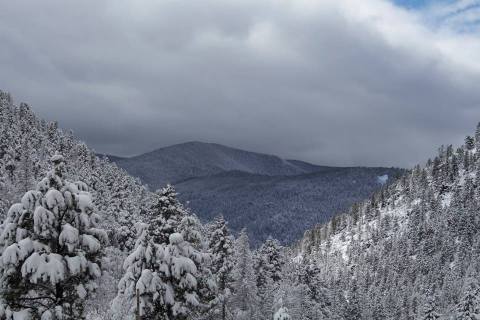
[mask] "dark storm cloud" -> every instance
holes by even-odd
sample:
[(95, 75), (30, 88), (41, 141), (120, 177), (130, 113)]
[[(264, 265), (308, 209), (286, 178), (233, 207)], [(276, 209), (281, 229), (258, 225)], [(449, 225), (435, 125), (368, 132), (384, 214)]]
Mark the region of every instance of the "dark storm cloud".
[(421, 15), (404, 11), (383, 1), (308, 1), (248, 1), (112, 1), (103, 2), (21, 1), (4, 3), (0, 12), (0, 88), (11, 91), (15, 98), (30, 102), (40, 115), (49, 119), (57, 119), (63, 127), (74, 129), (75, 133), (98, 151), (122, 155), (132, 155), (162, 146), (192, 140), (212, 141), (242, 148), (327, 164), (346, 165), (393, 165), (408, 166), (431, 157), (439, 144), (459, 143), (480, 118), (480, 68), (476, 59), (480, 46), (474, 35), (457, 35), (445, 30), (431, 30), (421, 24)]

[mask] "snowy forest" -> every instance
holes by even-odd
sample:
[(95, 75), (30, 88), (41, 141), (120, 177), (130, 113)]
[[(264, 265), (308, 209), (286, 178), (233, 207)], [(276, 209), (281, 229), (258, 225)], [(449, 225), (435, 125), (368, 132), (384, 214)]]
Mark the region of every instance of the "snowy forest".
[(286, 247), (274, 239), (269, 239), (256, 249), (252, 249), (246, 230), (234, 235), (222, 215), (203, 225), (193, 212), (179, 201), (174, 186), (167, 185), (153, 193), (106, 158), (100, 158), (70, 132), (59, 129), (57, 123), (39, 119), (27, 104), (16, 105), (8, 93), (0, 92), (0, 303), (0, 319), (9, 320), (112, 319), (225, 320), (256, 319), (260, 320), (373, 319), (480, 319), (479, 288), (477, 281), (480, 275), (480, 173), (480, 127), (459, 147), (441, 146), (437, 156), (414, 168), (367, 199), (309, 231), (294, 246)]

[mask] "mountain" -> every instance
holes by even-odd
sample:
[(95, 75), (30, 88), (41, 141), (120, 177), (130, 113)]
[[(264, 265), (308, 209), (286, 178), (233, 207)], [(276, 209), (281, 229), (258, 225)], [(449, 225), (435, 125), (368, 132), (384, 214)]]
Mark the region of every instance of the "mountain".
[[(303, 238), (295, 247), (295, 261), (311, 264), (319, 267), (320, 276), (326, 286), (332, 286), (345, 293), (347, 299), (355, 302), (348, 308), (355, 311), (356, 319), (433, 319), (424, 316), (429, 312), (441, 315), (440, 319), (478, 319), (474, 314), (478, 304), (480, 264), (480, 124), (474, 137), (467, 136), (464, 144), (455, 150), (451, 145), (441, 147), (437, 156), (428, 160), (424, 166), (417, 166), (395, 182), (375, 194), (371, 198), (352, 207), (343, 214), (337, 215), (329, 221), (306, 232)], [(469, 311), (472, 316), (467, 317)]]
[(213, 143), (188, 142), (180, 144), (173, 145), (130, 158), (122, 158), (114, 156), (108, 156), (110, 160), (115, 162), (131, 174), (140, 178), (153, 189), (159, 188), (169, 183), (174, 184), (193, 177), (209, 176), (228, 171), (239, 171), (249, 173), (273, 176), (302, 174), (322, 170), (328, 170), (328, 167), (317, 166), (302, 162), (285, 160), (275, 156), (240, 150)]
[(271, 236), (280, 240), (284, 243), (291, 243), (299, 239), (307, 228), (326, 221), (336, 213), (345, 209), (352, 204), (368, 197), (376, 190), (380, 189), (387, 180), (392, 181), (403, 171), (395, 168), (345, 168), (320, 166), (297, 160), (285, 160), (280, 157), (241, 150), (213, 143), (188, 142), (160, 149), (141, 155), (130, 158), (109, 157), (119, 166), (154, 189), (161, 187), (168, 183), (173, 183), (179, 193), (179, 198), (189, 206), (205, 222), (211, 221), (215, 215), (223, 214), (233, 230), (237, 232), (246, 227), (254, 244), (259, 244)]

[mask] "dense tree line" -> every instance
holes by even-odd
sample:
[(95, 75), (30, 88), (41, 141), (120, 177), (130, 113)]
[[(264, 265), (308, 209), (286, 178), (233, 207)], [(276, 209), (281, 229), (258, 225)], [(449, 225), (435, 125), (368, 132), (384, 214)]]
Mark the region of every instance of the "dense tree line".
[(333, 295), (318, 282), (312, 281), (315, 268), (290, 263), (288, 250), (271, 238), (256, 251), (252, 251), (247, 233), (243, 232), (236, 238), (231, 233), (225, 220), (220, 216), (208, 225), (202, 225), (193, 213), (179, 202), (174, 187), (168, 186), (156, 192), (151, 192), (108, 160), (99, 158), (85, 144), (74, 139), (73, 134), (60, 129), (56, 123), (38, 119), (27, 104), (15, 105), (8, 93), (0, 92), (0, 239), (0, 280), (2, 287), (0, 294), (0, 319), (134, 319), (137, 315), (142, 319), (277, 319), (317, 319), (319, 314), (331, 314), (333, 309)]
[(328, 223), (307, 232), (296, 248), (301, 257), (317, 265), (323, 266), (321, 276), (328, 287), (334, 285), (350, 295), (354, 295), (359, 307), (357, 311), (360, 319), (444, 319), (476, 319), (478, 310), (476, 282), (471, 279), (478, 279), (480, 270), (480, 239), (478, 230), (480, 226), (480, 151), (480, 124), (474, 136), (467, 136), (464, 145), (455, 150), (452, 145), (440, 147), (436, 157), (427, 161), (424, 166), (416, 166), (394, 184), (389, 185), (366, 201), (354, 205), (349, 212), (335, 217)]
[(294, 247), (284, 247), (274, 239), (269, 239), (253, 251), (246, 230), (235, 236), (222, 216), (203, 226), (192, 211), (181, 204), (174, 188), (169, 185), (153, 193), (107, 160), (99, 158), (70, 132), (59, 129), (56, 123), (39, 120), (26, 104), (15, 105), (8, 94), (0, 92), (0, 287), (0, 319), (16, 320), (103, 319), (157, 319), (180, 320), (303, 319), (476, 319), (479, 315), (480, 238), (477, 231), (480, 226), (480, 174), (480, 128), (455, 151), (452, 146), (440, 147), (438, 156), (415, 168), (368, 199), (351, 207), (349, 211), (305, 233), (305, 237)]

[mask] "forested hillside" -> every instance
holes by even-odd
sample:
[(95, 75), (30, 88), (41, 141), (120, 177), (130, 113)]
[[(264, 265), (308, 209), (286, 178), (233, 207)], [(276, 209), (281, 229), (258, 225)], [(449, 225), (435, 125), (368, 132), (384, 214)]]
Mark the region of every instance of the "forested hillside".
[(334, 215), (345, 210), (352, 204), (367, 198), (375, 191), (381, 189), (386, 181), (380, 178), (389, 178), (388, 183), (395, 180), (398, 175), (404, 171), (393, 168), (371, 168), (356, 167), (352, 168), (331, 168), (319, 172), (290, 176), (271, 176), (251, 174), (242, 172), (228, 172), (201, 178), (194, 178), (176, 185), (181, 200), (188, 202), (189, 206), (205, 221), (209, 221), (216, 215), (220, 213), (228, 220), (232, 229), (237, 232), (246, 227), (250, 238), (256, 246), (271, 237), (280, 240), (282, 244), (289, 245), (300, 239), (306, 230), (317, 224), (326, 222)]
[(337, 213), (347, 209), (351, 205), (368, 197), (374, 192), (382, 188), (384, 183), (395, 181), (404, 170), (393, 168), (343, 167), (320, 166), (300, 161), (282, 159), (276, 156), (246, 151), (212, 143), (190, 142), (162, 148), (142, 155), (129, 158), (108, 157), (132, 175), (139, 178), (153, 190), (168, 183), (173, 183), (179, 193), (179, 198), (197, 213), (200, 219), (205, 222), (211, 221), (216, 215), (221, 214), (228, 220), (232, 229), (237, 233), (244, 227), (255, 245), (259, 245), (270, 236), (279, 240), (284, 244), (290, 244), (299, 239), (305, 230), (319, 223), (324, 223)]
[(39, 120), (26, 104), (15, 105), (8, 94), (0, 92), (0, 195), (2, 223), (0, 229), (0, 320), (115, 319), (170, 320), (267, 320), (296, 319), (307, 320), (330, 319), (477, 319), (479, 307), (480, 245), (480, 174), (480, 125), (473, 137), (467, 137), (464, 145), (455, 150), (452, 146), (440, 147), (438, 155), (423, 166), (417, 166), (394, 183), (387, 185), (369, 199), (355, 204), (350, 210), (311, 230), (293, 247), (284, 247), (275, 239), (268, 239), (255, 250), (251, 249), (248, 233), (242, 230), (236, 239), (228, 227), (228, 223), (221, 215), (203, 226), (189, 208), (181, 204), (173, 187), (167, 186), (153, 193), (113, 164), (101, 159), (69, 133), (58, 129), (56, 123)]
[(289, 257), (289, 249), (282, 247), (275, 239), (269, 239), (255, 251), (251, 250), (247, 233), (242, 231), (237, 239), (230, 233), (227, 222), (220, 216), (207, 225), (202, 225), (191, 211), (180, 203), (173, 187), (168, 186), (152, 194), (136, 180), (104, 159), (100, 159), (84, 144), (74, 139), (72, 134), (59, 129), (56, 123), (38, 119), (27, 104), (15, 105), (9, 94), (0, 91), (0, 178), (1, 225), (0, 231), (0, 319), (14, 320), (107, 319), (173, 319), (177, 320), (216, 319), (341, 319), (345, 300), (339, 291), (326, 288), (317, 276), (319, 267), (293, 263)]
[(464, 145), (456, 149), (452, 145), (440, 147), (438, 155), (423, 166), (417, 166), (396, 183), (375, 194), (371, 199), (353, 206), (348, 213), (334, 217), (328, 224), (321, 225), (307, 232), (297, 248), (299, 254), (296, 258), (321, 267), (321, 277), (326, 284), (344, 291), (350, 304), (351, 319), (435, 319), (434, 314), (441, 315), (440, 319), (478, 319), (478, 281), (480, 274), (480, 173), (480, 125), (473, 137), (467, 136)]
[(0, 91), (0, 219), (4, 219), (10, 205), (19, 200), (21, 194), (35, 187), (37, 182), (50, 168), (49, 158), (56, 153), (62, 154), (66, 160), (65, 172), (73, 180), (81, 180), (89, 185), (97, 208), (105, 218), (103, 225), (109, 232), (112, 239), (119, 242), (120, 246), (132, 247), (134, 236), (130, 226), (139, 220), (139, 216), (145, 208), (145, 204), (150, 195), (140, 182), (107, 160), (98, 158), (85, 144), (76, 140), (71, 132), (59, 129), (56, 122), (47, 122), (36, 117), (31, 108), (26, 104), (14, 105), (12, 97), (7, 93)]

